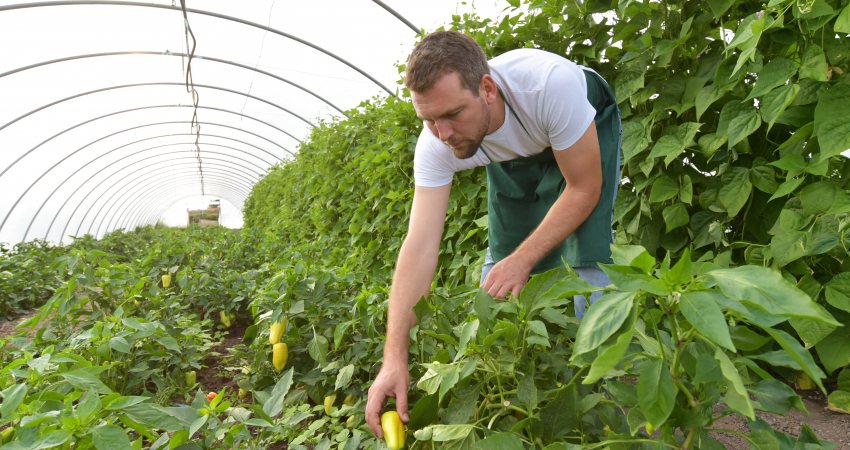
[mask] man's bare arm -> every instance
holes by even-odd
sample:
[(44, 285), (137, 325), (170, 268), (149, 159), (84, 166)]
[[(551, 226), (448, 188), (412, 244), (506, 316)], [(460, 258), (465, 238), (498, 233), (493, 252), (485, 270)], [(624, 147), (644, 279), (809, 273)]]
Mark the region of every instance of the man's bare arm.
[(441, 187), (431, 188), (417, 187), (415, 191), (408, 231), (399, 253), (389, 297), (387, 332), (382, 367), (369, 391), (365, 412), (367, 424), (376, 436), (383, 437), (379, 417), (387, 397), (396, 397), (396, 409), (403, 420), (407, 421), (407, 399), (409, 379), (408, 361), (409, 331), (415, 323), (414, 306), (419, 299), (428, 295), (436, 268), (450, 191), (450, 184)]
[(592, 122), (581, 138), (572, 146), (566, 150), (554, 152), (555, 158), (566, 181), (566, 188), (550, 209), (540, 224), (513, 253), (494, 266), (482, 287), (495, 297), (504, 297), (510, 292), (517, 296), (525, 284), (531, 271), (537, 262), (574, 232), (589, 216), (598, 202), (602, 188), (602, 174), (600, 150), (595, 126)]

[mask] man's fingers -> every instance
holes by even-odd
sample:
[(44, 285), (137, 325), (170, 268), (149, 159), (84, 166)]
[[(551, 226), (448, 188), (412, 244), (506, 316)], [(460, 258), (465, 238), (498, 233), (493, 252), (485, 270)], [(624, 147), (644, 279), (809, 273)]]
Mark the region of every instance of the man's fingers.
[(400, 416), (400, 417), (405, 423), (409, 421), (408, 410), (408, 403), (406, 386), (397, 391), (396, 402), (396, 409)]
[(365, 409), (365, 419), (370, 429), (375, 436), (379, 438), (383, 437), (382, 429), (380, 425), (380, 411), (385, 399), (383, 393), (373, 392), (370, 391)]

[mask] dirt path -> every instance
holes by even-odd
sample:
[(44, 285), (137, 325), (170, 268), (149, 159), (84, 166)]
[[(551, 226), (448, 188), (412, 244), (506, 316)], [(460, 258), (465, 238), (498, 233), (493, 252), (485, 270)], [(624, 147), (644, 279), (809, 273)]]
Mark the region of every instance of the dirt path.
[[(827, 401), (823, 394), (818, 391), (797, 391), (809, 412), (808, 416), (794, 409), (784, 416), (766, 413), (758, 413), (757, 416), (769, 424), (775, 429), (794, 437), (799, 435), (802, 424), (807, 424), (816, 434), (820, 439), (833, 441), (836, 445), (836, 450), (850, 450), (850, 415), (832, 412), (826, 409)], [(716, 423), (714, 428), (731, 429), (746, 433), (750, 432), (746, 418), (739, 416), (729, 416)], [(747, 442), (741, 438), (726, 434), (719, 434), (714, 436), (729, 449), (742, 450), (750, 448)]]
[[(39, 310), (32, 310), (24, 313), (11, 320), (0, 320), (0, 339), (13, 335), (21, 330), (16, 330), (17, 325), (26, 320), (37, 314)], [(33, 334), (29, 334), (30, 338)]]

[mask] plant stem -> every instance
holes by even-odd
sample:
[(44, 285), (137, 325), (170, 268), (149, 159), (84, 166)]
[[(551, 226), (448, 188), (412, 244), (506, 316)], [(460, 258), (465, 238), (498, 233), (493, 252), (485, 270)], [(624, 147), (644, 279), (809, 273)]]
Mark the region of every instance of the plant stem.
[(681, 448), (685, 450), (689, 449), (696, 435), (695, 429), (691, 428)]

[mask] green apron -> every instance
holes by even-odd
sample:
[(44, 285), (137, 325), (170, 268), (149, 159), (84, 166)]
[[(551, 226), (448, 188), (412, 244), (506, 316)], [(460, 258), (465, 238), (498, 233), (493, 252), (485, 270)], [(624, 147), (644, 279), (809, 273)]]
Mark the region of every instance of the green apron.
[[(497, 262), (509, 255), (523, 242), (540, 223), (567, 184), (556, 162), (551, 147), (540, 154), (515, 160), (487, 164), (489, 221), (488, 243), (492, 257)], [(610, 246), (613, 242), (612, 223), (613, 205), (620, 174), (619, 161), (621, 127), (618, 107), (612, 91), (605, 81), (593, 71), (585, 70), (587, 85), (587, 98), (596, 111), (594, 120), (600, 145), (603, 181), (601, 194), (598, 203), (584, 223), (560, 245), (539, 261), (531, 273), (538, 273), (567, 264), (572, 267), (582, 267), (611, 262)]]

